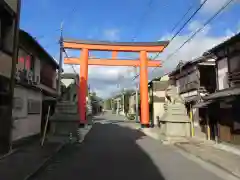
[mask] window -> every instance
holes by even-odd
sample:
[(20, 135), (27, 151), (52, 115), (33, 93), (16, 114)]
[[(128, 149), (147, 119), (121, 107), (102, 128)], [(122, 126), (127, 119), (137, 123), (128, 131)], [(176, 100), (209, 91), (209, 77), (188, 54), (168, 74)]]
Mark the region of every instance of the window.
[(0, 49), (3, 50), (8, 53), (12, 53), (13, 41), (13, 35), (12, 26), (14, 21), (12, 17), (8, 14), (8, 12), (3, 9), (1, 9), (0, 14)]
[(28, 114), (40, 114), (41, 112), (41, 101), (38, 100), (28, 99)]
[(28, 53), (22, 49), (19, 49), (18, 58), (18, 64), (17, 66), (19, 70), (29, 70), (33, 71), (34, 69), (34, 60), (33, 56)]

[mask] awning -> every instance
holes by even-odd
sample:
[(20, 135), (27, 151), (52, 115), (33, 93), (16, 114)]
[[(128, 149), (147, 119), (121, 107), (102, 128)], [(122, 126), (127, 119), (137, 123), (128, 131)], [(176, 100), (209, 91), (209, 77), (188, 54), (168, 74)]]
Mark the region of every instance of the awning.
[(202, 98), (205, 100), (218, 99), (227, 97), (232, 96), (240, 95), (240, 88), (228, 88), (223, 90), (222, 90), (211, 94)]
[(43, 101), (56, 101), (57, 99), (58, 98), (47, 96), (43, 96)]
[(215, 101), (209, 100), (211, 101), (206, 101), (200, 102), (194, 105), (193, 108), (205, 108), (210, 104), (214, 102)]
[(189, 102), (198, 100), (198, 96), (191, 96), (187, 97), (183, 97), (184, 102)]

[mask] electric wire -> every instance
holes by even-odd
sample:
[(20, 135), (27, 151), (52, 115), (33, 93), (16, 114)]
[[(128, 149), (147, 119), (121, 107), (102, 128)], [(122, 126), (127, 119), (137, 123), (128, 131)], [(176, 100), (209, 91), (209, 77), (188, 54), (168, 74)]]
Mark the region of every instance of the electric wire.
[[(203, 7), (207, 2), (209, 0), (204, 0), (199, 6), (187, 20), (172, 37), (169, 41), (169, 45), (177, 36), (186, 26), (196, 15)], [(155, 58), (150, 57), (151, 60), (154, 60), (159, 57), (159, 56), (161, 52), (159, 52), (153, 57)], [(139, 78), (139, 74), (137, 75), (132, 79), (134, 81), (138, 76)], [(155, 67), (154, 70), (156, 69)]]
[[(188, 43), (199, 33), (209, 24), (224, 10), (235, 0), (230, 0), (224, 4), (219, 10), (204, 23), (202, 27), (198, 29), (185, 41), (184, 42), (183, 44), (172, 53), (169, 55), (167, 57), (164, 62), (169, 59), (174, 55), (180, 50)], [(154, 68), (151, 72), (151, 73), (156, 69), (158, 68)]]

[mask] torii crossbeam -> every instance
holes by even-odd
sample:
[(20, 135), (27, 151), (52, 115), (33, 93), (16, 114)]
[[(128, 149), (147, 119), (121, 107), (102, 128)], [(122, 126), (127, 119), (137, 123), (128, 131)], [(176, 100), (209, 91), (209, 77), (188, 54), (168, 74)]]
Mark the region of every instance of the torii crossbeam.
[[(162, 52), (169, 42), (167, 41), (149, 42), (145, 42), (141, 43), (139, 42), (125, 43), (89, 41), (70, 40), (64, 39), (63, 42), (63, 48), (68, 49), (76, 49), (81, 51), (81, 56), (78, 58), (65, 58), (64, 61), (65, 64), (75, 64), (80, 65), (80, 84), (78, 100), (78, 105), (80, 116), (80, 124), (86, 124), (86, 95), (88, 75), (88, 65), (93, 65), (116, 66), (131, 66), (140, 67), (140, 89), (141, 111), (141, 123), (142, 127), (149, 127), (150, 124), (149, 119), (148, 89), (148, 67), (161, 67), (161, 61), (149, 61), (147, 54), (149, 52), (153, 53), (156, 52)], [(103, 59), (89, 58), (89, 51), (112, 51), (112, 59)], [(117, 52), (140, 52), (140, 60), (133, 60), (117, 59)]]

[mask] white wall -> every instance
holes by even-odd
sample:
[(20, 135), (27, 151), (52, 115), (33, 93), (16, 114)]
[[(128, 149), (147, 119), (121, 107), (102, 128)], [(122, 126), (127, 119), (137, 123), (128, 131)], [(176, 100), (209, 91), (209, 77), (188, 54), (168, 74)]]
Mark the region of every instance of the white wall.
[(225, 58), (223, 59), (218, 61), (217, 63), (218, 73), (217, 71), (218, 81), (218, 90), (224, 89), (229, 87), (228, 83), (228, 79), (227, 75), (228, 71), (228, 67), (227, 58)]
[(67, 88), (70, 84), (74, 83), (74, 79), (62, 79), (61, 81)]
[(130, 96), (129, 99), (129, 107), (130, 105), (129, 109), (129, 113), (135, 113), (135, 104), (136, 102), (135, 101), (136, 95), (134, 94)]
[[(14, 98), (18, 98), (17, 101), (18, 101), (15, 105), (16, 108), (13, 109), (13, 118), (14, 120), (12, 134), (12, 140), (16, 140), (25, 137), (33, 135), (40, 133), (41, 127), (41, 116), (42, 96), (41, 92), (36, 91), (19, 86), (15, 86), (17, 87), (14, 90)], [(37, 100), (41, 102), (40, 109), (40, 114), (28, 114), (28, 99), (30, 99)]]
[[(154, 102), (153, 105), (153, 120), (155, 125), (159, 124), (158, 123), (157, 121), (157, 117), (158, 115), (160, 119), (164, 113), (164, 102)], [(153, 95), (159, 97), (165, 97), (165, 91), (157, 91), (153, 92)]]

